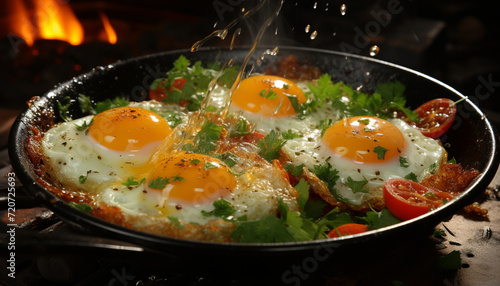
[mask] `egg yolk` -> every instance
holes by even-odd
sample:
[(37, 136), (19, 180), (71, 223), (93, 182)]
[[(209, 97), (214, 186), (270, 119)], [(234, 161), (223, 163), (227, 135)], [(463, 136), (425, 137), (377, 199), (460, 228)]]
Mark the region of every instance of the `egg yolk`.
[(102, 112), (93, 117), (93, 121), (88, 130), (88, 134), (98, 143), (102, 146), (115, 151), (138, 152), (140, 149), (152, 144), (160, 144), (161, 141), (173, 131), (164, 118), (153, 112), (142, 108), (134, 107), (118, 107)]
[(322, 141), (337, 156), (347, 158), (359, 164), (372, 163), (380, 163), (399, 157), (406, 147), (406, 142), (402, 133), (396, 126), (385, 120), (379, 118), (364, 116), (357, 116), (344, 119), (337, 122), (325, 131)]
[(291, 81), (277, 76), (271, 76), (263, 75), (261, 76), (252, 76), (241, 81), (239, 86), (233, 95), (232, 103), (240, 108), (252, 113), (268, 117), (274, 117), (295, 115), (296, 113), (291, 101), (290, 97), (296, 98), (298, 105), (307, 101), (303, 91), (297, 85)]
[(176, 204), (201, 205), (207, 205), (220, 198), (226, 196), (232, 192), (236, 186), (236, 179), (234, 175), (230, 173), (230, 169), (219, 160), (210, 156), (198, 154), (189, 154), (183, 152), (164, 161), (151, 172), (147, 179), (148, 188), (151, 190), (161, 191), (163, 198)]

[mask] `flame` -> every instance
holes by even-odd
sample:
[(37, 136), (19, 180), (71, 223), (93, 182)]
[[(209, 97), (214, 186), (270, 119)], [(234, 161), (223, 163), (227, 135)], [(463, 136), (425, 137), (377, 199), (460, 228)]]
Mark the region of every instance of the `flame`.
[(68, 4), (64, 4), (60, 3), (56, 0), (45, 0), (41, 1), (34, 1), (35, 10), (38, 27), (39, 37), (46, 39), (56, 39), (66, 41), (73, 45), (78, 45), (83, 42), (84, 36), (83, 28)]
[(109, 21), (108, 17), (102, 12), (100, 12), (100, 17), (103, 24), (105, 33), (106, 33), (107, 37), (109, 43), (114, 44), (117, 42), (117, 35), (115, 31)]
[(8, 6), (9, 12), (11, 16), (12, 21), (10, 21), (10, 28), (12, 32), (23, 38), (26, 42), (28, 46), (32, 46), (34, 42), (35, 38), (35, 31), (33, 25), (29, 19), (30, 17), (28, 12), (23, 2), (21, 1), (7, 1), (10, 5)]

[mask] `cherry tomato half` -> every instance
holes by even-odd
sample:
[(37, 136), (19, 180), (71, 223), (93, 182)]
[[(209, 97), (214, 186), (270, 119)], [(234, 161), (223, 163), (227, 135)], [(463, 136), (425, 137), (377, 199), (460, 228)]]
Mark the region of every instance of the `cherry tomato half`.
[(328, 235), (331, 238), (333, 238), (341, 236), (349, 235), (361, 233), (368, 231), (368, 226), (363, 224), (351, 223), (348, 224), (340, 225), (329, 232)]
[[(156, 90), (150, 89), (149, 93), (149, 97), (151, 100), (155, 100), (160, 101), (160, 102), (168, 97), (168, 91), (161, 87), (166, 81), (161, 81)], [(186, 80), (182, 78), (178, 78), (180, 79), (175, 79), (173, 84), (172, 85), (169, 89), (169, 91), (171, 91), (175, 88), (176, 89), (182, 90), (183, 87), (186, 82)]]
[(416, 182), (410, 180), (397, 178), (386, 181), (383, 190), (383, 194), (386, 205), (389, 211), (396, 217), (402, 220), (408, 220), (417, 217), (426, 213), (433, 209), (443, 205), (444, 201), (452, 200), (453, 196), (451, 194), (437, 190), (432, 188), (426, 187)]
[(451, 126), (455, 118), (456, 114), (456, 105), (452, 100), (444, 98), (439, 98), (427, 102), (418, 107), (415, 111), (419, 114), (420, 122), (411, 124), (416, 128), (420, 130), (425, 136), (436, 139), (443, 135)]

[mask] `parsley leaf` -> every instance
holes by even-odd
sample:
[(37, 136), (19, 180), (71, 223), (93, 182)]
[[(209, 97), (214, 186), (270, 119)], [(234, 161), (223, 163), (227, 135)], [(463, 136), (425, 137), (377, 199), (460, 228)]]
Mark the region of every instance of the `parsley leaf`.
[(201, 161), (197, 159), (193, 159), (189, 162), (192, 164), (197, 164), (201, 163)]
[(206, 122), (202, 127), (195, 137), (194, 142), (194, 148), (187, 151), (192, 151), (199, 154), (208, 154), (213, 151), (214, 151), (217, 145), (216, 142), (219, 140), (223, 127), (216, 124), (210, 121), (206, 121)]
[(236, 224), (234, 231), (230, 234), (231, 238), (243, 243), (273, 242), (291, 242), (295, 240), (293, 236), (289, 233), (286, 226), (281, 219), (278, 218), (274, 215), (269, 215), (260, 220), (243, 222)]
[(204, 170), (207, 170), (217, 168), (217, 165), (214, 164), (210, 162), (206, 161), (204, 166)]
[(416, 182), (418, 182), (418, 180), (416, 176), (413, 172), (411, 172), (403, 178)]
[(97, 102), (95, 108), (94, 107), (95, 113), (96, 114), (98, 114), (104, 111), (114, 108), (119, 107), (123, 107), (127, 106), (130, 102), (124, 97), (117, 97), (113, 99), (107, 99), (103, 101), (99, 102)]
[(381, 228), (402, 222), (391, 214), (390, 211), (385, 208), (379, 212), (371, 211), (367, 212), (365, 217), (357, 217), (357, 219), (368, 224), (369, 229), (374, 230), (372, 229), (377, 229)]
[(376, 146), (375, 148), (374, 146), (373, 153), (374, 151), (377, 155), (378, 160), (382, 160), (385, 159), (385, 155), (388, 150), (388, 149), (385, 148), (380, 146)]
[(78, 99), (80, 109), (83, 114), (94, 114), (94, 111), (90, 97), (86, 96), (83, 94), (79, 94)]
[(90, 122), (90, 123), (87, 124), (87, 121), (83, 121), (85, 122), (80, 126), (76, 124), (74, 125), (76, 126), (78, 131), (84, 131), (85, 129), (85, 135), (89, 134), (88, 133), (88, 129), (87, 128), (91, 126), (94, 120), (93, 117)]
[(461, 258), (460, 256), (460, 252), (458, 251), (453, 251), (451, 252), (438, 258), (437, 264), (439, 269), (443, 271), (452, 271), (460, 269), (462, 266)]
[(240, 118), (235, 126), (233, 130), (231, 130), (229, 136), (230, 138), (239, 137), (247, 135), (251, 133), (247, 128), (247, 122), (245, 119), (241, 118)]
[(259, 154), (265, 159), (270, 162), (274, 159), (278, 159), (280, 156), (279, 152), (281, 148), (286, 144), (286, 140), (279, 139), (279, 133), (273, 130), (259, 141), (257, 143), (257, 147), (260, 148)]
[(309, 198), (309, 191), (310, 187), (308, 183), (302, 178), (301, 178), (298, 184), (294, 187), (297, 191), (299, 195), (299, 196), (297, 200), (299, 207), (302, 211), (304, 209), (307, 202)]
[(168, 218), (173, 225), (180, 229), (184, 228), (185, 227), (180, 221), (177, 217), (171, 216), (166, 217)]
[(316, 174), (318, 178), (325, 182), (325, 183), (333, 196), (337, 199), (337, 201), (343, 202), (347, 202), (347, 200), (338, 194), (335, 188), (336, 183), (339, 178), (338, 174), (338, 170), (334, 169), (332, 169), (332, 167), (329, 162), (324, 163), (326, 164), (320, 165), (314, 165), (313, 168), (312, 172)]
[(276, 92), (275, 92), (271, 89), (269, 89), (266, 93), (266, 89), (265, 89), (259, 92), (259, 94), (260, 96), (265, 98), (268, 99), (272, 100), (277, 98), (277, 96)]
[(433, 163), (431, 166), (430, 164), (429, 171), (431, 174), (434, 173), (438, 165), (436, 164), (438, 163)]
[(410, 166), (410, 165), (406, 158), (401, 156), (399, 156), (399, 159), (400, 167), (402, 167), (406, 168)]
[(299, 166), (296, 166), (290, 163), (289, 163), (285, 165), (284, 168), (287, 172), (296, 177), (300, 176), (302, 174), (303, 170), (304, 164), (300, 164)]
[(160, 176), (156, 178), (149, 181), (148, 186), (148, 187), (156, 189), (162, 189), (166, 187), (170, 180), (169, 178), (164, 178)]
[(179, 176), (174, 176), (170, 178), (172, 179), (172, 181), (185, 181), (187, 180), (183, 177)]
[(83, 175), (79, 176), (79, 182), (80, 184), (84, 184), (86, 181), (88, 177), (88, 175), (93, 171), (89, 170), (88, 170), (86, 174), (87, 175)]
[(203, 210), (201, 211), (204, 216), (208, 217), (213, 216), (225, 219), (226, 220), (236, 212), (236, 211), (230, 202), (221, 198), (213, 202), (213, 207), (214, 205), (215, 209), (209, 212)]
[[(59, 115), (62, 120), (67, 122), (72, 120), (71, 116), (69, 115), (68, 110), (71, 104), (70, 98), (67, 96), (62, 99), (63, 100), (57, 101), (58, 111)], [(68, 102), (64, 104), (64, 105), (60, 102)]]
[(220, 154), (216, 154), (212, 156), (220, 160), (230, 168), (231, 168), (237, 164), (238, 157), (235, 155), (229, 152), (230, 153)]
[(143, 178), (137, 181), (135, 181), (133, 177), (128, 177), (126, 182), (125, 182), (121, 184), (128, 187), (140, 185), (141, 184), (145, 182), (146, 178)]
[(365, 179), (360, 181), (356, 181), (354, 180), (349, 176), (348, 178), (347, 176), (347, 181), (346, 183), (349, 188), (355, 193), (359, 192), (366, 193), (370, 190), (368, 189), (362, 188), (369, 182)]
[(292, 129), (285, 130), (287, 131), (282, 132), (282, 135), (283, 139), (289, 140), (291, 139), (300, 138), (303, 136), (294, 132)]

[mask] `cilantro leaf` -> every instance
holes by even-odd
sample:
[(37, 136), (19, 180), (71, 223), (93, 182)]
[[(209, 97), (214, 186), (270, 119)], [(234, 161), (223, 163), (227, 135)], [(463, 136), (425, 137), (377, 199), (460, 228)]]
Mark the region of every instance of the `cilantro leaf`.
[(380, 146), (376, 146), (375, 148), (374, 146), (373, 153), (374, 151), (377, 155), (378, 160), (382, 160), (385, 159), (385, 155), (388, 150), (388, 149), (385, 148)]
[(347, 179), (346, 183), (349, 188), (355, 193), (359, 192), (366, 193), (370, 190), (368, 189), (362, 188), (369, 182), (365, 179), (360, 181), (356, 181), (354, 180), (349, 176)]
[(123, 107), (127, 106), (130, 102), (124, 97), (117, 97), (113, 99), (107, 99), (103, 101), (99, 102), (97, 102), (95, 108), (94, 107), (95, 114), (98, 114), (104, 111), (114, 108), (119, 107)]
[(230, 168), (231, 168), (237, 164), (238, 157), (235, 155), (229, 152), (228, 153), (222, 154), (216, 154), (212, 156), (220, 160)]
[(162, 189), (166, 187), (170, 180), (169, 178), (164, 178), (160, 176), (156, 178), (149, 181), (148, 186), (148, 187), (156, 189)]
[(259, 154), (265, 159), (270, 162), (274, 159), (278, 159), (280, 156), (279, 152), (281, 148), (286, 144), (286, 140), (279, 139), (279, 133), (273, 130), (259, 141), (257, 143), (257, 147), (260, 148)]
[(287, 172), (296, 177), (300, 176), (302, 174), (303, 170), (304, 164), (300, 164), (299, 166), (296, 166), (290, 163), (284, 166), (284, 168)]

